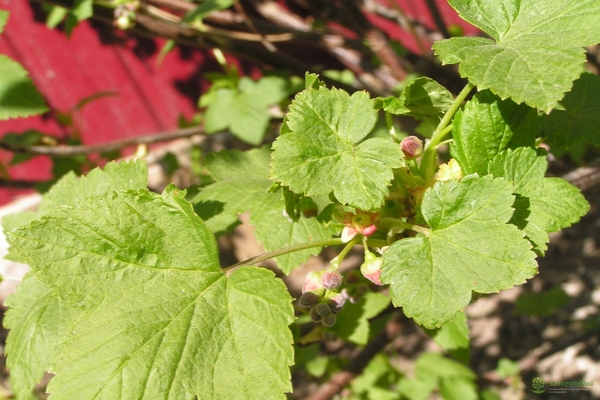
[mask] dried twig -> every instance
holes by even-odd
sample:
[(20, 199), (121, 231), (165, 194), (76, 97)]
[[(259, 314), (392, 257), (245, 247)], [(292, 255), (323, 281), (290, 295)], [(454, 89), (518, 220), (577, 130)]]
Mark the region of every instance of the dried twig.
[(191, 127), (182, 129), (167, 131), (146, 135), (122, 139), (107, 143), (90, 145), (64, 146), (35, 146), (19, 147), (0, 142), (0, 148), (17, 153), (22, 153), (53, 156), (56, 157), (69, 157), (77, 155), (83, 155), (108, 152), (122, 149), (129, 146), (167, 141), (204, 134), (204, 129), (201, 127)]

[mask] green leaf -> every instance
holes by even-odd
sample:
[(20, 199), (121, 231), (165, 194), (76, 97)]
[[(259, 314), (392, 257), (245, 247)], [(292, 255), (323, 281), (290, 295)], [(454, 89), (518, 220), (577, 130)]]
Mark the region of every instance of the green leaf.
[[(236, 150), (209, 154), (205, 165), (216, 182), (206, 187), (192, 200), (199, 215), (205, 220), (208, 227), (214, 232), (228, 232), (238, 223), (238, 215), (250, 210), (250, 222), (255, 228), (255, 235), (267, 252), (289, 245), (332, 237), (332, 231), (321, 224), (314, 218), (300, 217), (297, 223), (292, 222), (284, 215), (285, 201), (282, 191), (268, 193), (272, 183), (267, 177), (270, 153), (266, 148), (252, 150), (246, 153)], [(309, 256), (318, 254), (322, 249), (314, 248), (299, 251), (277, 257), (275, 260), (284, 273), (288, 273), (305, 261)]]
[(465, 175), (476, 173), (481, 176), (486, 175), (489, 162), (500, 152), (508, 148), (516, 148), (522, 146), (533, 146), (538, 132), (538, 118), (536, 110), (523, 104), (518, 105), (509, 99), (503, 100), (486, 90), (476, 94), (471, 101), (467, 102), (463, 110), (457, 113), (452, 123), (453, 135), (454, 140), (450, 148), (452, 156), (456, 159)]
[(6, 120), (12, 118), (25, 117), (45, 113), (48, 109), (43, 98), (34, 85), (27, 72), (20, 64), (3, 55), (0, 55), (0, 120)]
[(548, 165), (545, 156), (537, 154), (535, 150), (530, 148), (519, 148), (513, 151), (507, 150), (499, 154), (489, 165), (489, 173), (497, 177), (503, 177), (514, 184), (514, 193), (518, 196), (514, 205), (515, 214), (511, 222), (524, 231), (529, 239), (533, 244), (536, 251), (543, 253), (547, 248), (548, 232), (556, 232), (575, 223), (589, 211), (589, 204), (577, 188), (561, 178), (544, 178)]
[(510, 97), (517, 103), (525, 102), (548, 113), (571, 87), (572, 83), (583, 71), (582, 65), (585, 61), (584, 47), (600, 42), (600, 30), (591, 27), (600, 26), (600, 3), (595, 0), (503, 0), (492, 2), (485, 0), (449, 0), (450, 4), (457, 10), (462, 18), (489, 34), (493, 38), (469, 37), (452, 38), (435, 43), (433, 48), (444, 64), (460, 63), (459, 72), (481, 90), (489, 88), (503, 99)]
[[(36, 212), (25, 212), (8, 215), (2, 219), (2, 227), (6, 233), (18, 227), (25, 225), (32, 221), (54, 212), (57, 207), (66, 205), (75, 206), (80, 199), (91, 196), (106, 196), (114, 190), (135, 189), (146, 188), (148, 172), (145, 161), (136, 161), (128, 162), (124, 161), (119, 163), (109, 162), (103, 169), (97, 168), (91, 171), (87, 176), (79, 178), (72, 172), (65, 175), (43, 196)], [(22, 258), (14, 248), (10, 248), (7, 258), (16, 261), (24, 262)]]
[(493, 179), (489, 176), (481, 178), (470, 176), (458, 181), (439, 182), (426, 191), (421, 206), (423, 217), (432, 230), (427, 236), (422, 235), (397, 241), (384, 253), (381, 278), (382, 282), (389, 284), (393, 303), (398, 307), (402, 307), (405, 314), (427, 328), (439, 327), (470, 302), (472, 292), (491, 293), (523, 283), (537, 272), (535, 256), (528, 241), (523, 239), (523, 233), (515, 226), (507, 223), (513, 215), (512, 205), (514, 201), (512, 185), (501, 179)]
[(10, 14), (8, 11), (4, 10), (0, 10), (0, 32), (1, 34), (4, 30)]
[(107, 163), (103, 169), (98, 168), (94, 169), (86, 176), (78, 177), (72, 172), (65, 175), (54, 185), (50, 191), (43, 196), (43, 199), (38, 209), (40, 216), (46, 215), (54, 211), (58, 206), (76, 206), (78, 201), (84, 198), (94, 196), (108, 196), (113, 190), (142, 189), (147, 187), (148, 173), (145, 161), (124, 161), (119, 163), (113, 162)]
[(255, 145), (261, 144), (270, 120), (269, 107), (286, 97), (288, 84), (284, 78), (273, 76), (261, 78), (257, 83), (246, 77), (241, 78), (238, 83), (238, 89), (220, 88), (208, 97), (212, 99), (205, 112), (205, 128), (208, 133), (214, 133), (229, 128), (234, 135), (246, 142)]
[[(7, 362), (11, 372), (11, 382), (15, 390), (22, 394), (28, 393), (41, 378), (44, 371), (48, 371), (56, 353), (56, 344), (61, 341), (67, 330), (82, 310), (70, 306), (50, 287), (38, 280), (34, 273), (30, 273), (19, 286), (17, 292), (9, 296), (6, 302), (9, 307), (4, 322), (6, 328), (11, 328), (7, 340)], [(147, 187), (147, 171), (145, 162), (134, 162), (108, 163), (103, 170), (95, 169), (86, 177), (79, 179), (72, 175), (66, 176), (43, 197), (38, 211), (13, 214), (3, 217), (2, 224), (5, 232), (24, 226), (44, 215), (52, 214), (59, 205), (76, 205), (78, 199), (89, 196), (107, 196), (113, 189), (143, 188)], [(27, 262), (12, 246), (9, 259)]]
[(553, 288), (542, 293), (524, 293), (519, 296), (515, 303), (515, 308), (514, 313), (518, 315), (539, 316), (549, 316), (557, 313), (557, 309), (564, 306), (569, 303), (571, 299), (567, 293), (561, 287), (553, 287)]
[[(477, 399), (476, 386), (474, 382), (476, 378), (476, 374), (466, 366), (460, 363), (447, 358), (437, 353), (425, 353), (419, 357), (415, 365), (415, 377), (412, 379), (403, 379), (398, 388), (401, 393), (411, 399), (429, 399), (432, 391), (438, 387), (443, 399)], [(455, 388), (454, 394), (451, 388)]]
[(579, 79), (574, 82), (572, 89), (568, 92), (560, 103), (563, 108), (554, 110), (548, 115), (542, 115), (542, 135), (546, 137), (549, 144), (567, 148), (582, 140), (597, 146), (600, 145), (600, 94), (600, 77), (590, 73), (583, 73)]
[(70, 302), (86, 308), (59, 349), (52, 371), (57, 374), (48, 387), (55, 399), (140, 399), (248, 399), (259, 393), (266, 398), (285, 398), (282, 392), (291, 391), (289, 367), (293, 361), (292, 336), (287, 326), (294, 320), (290, 297), (284, 285), (271, 271), (250, 267), (224, 272), (220, 269), (215, 239), (184, 198), (185, 192), (170, 186), (160, 195), (144, 191), (116, 191), (109, 197), (90, 197), (79, 202), (76, 208), (66, 208), (9, 234), (12, 243), (38, 273), (38, 277)]
[(290, 106), (287, 123), (292, 132), (281, 135), (273, 145), (271, 179), (289, 187), (293, 192), (310, 196), (326, 195), (332, 192), (341, 203), (365, 210), (377, 210), (383, 203), (384, 198), (388, 193), (388, 187), (393, 177), (392, 169), (402, 166), (401, 154), (398, 145), (390, 140), (378, 138), (363, 140), (373, 128), (377, 119), (377, 115), (372, 102), (366, 92), (357, 92), (350, 96), (342, 90), (321, 88), (306, 90), (298, 94)]
[(201, 20), (214, 11), (218, 11), (223, 10), (231, 6), (237, 0), (206, 0), (196, 8), (184, 16), (184, 21), (190, 22), (197, 20)]
[(93, 16), (93, 0), (75, 0), (75, 3), (71, 11), (72, 15), (76, 16), (78, 23)]
[(422, 77), (416, 79), (405, 88), (397, 99), (393, 97), (385, 98), (383, 104), (384, 111), (397, 115), (406, 115), (415, 117), (417, 120), (424, 119), (429, 116), (437, 116), (444, 113), (450, 107), (454, 100), (452, 94), (444, 87), (432, 79), (426, 77)]
[[(68, 9), (60, 6), (52, 6), (48, 5), (48, 7), (43, 8), (48, 11), (48, 15), (46, 21), (46, 26), (51, 29), (55, 28), (64, 20), (68, 13)], [(46, 6), (46, 4), (43, 5)]]
[(337, 314), (337, 322), (331, 329), (339, 337), (345, 340), (350, 341), (359, 345), (365, 345), (368, 341), (370, 328), (368, 320), (378, 315), (390, 304), (390, 297), (381, 293), (369, 292), (359, 301), (355, 303), (347, 303), (341, 313)]
[(16, 292), (7, 298), (6, 304), (9, 308), (3, 321), (4, 328), (10, 329), (6, 346), (7, 364), (11, 372), (11, 385), (14, 391), (22, 396), (29, 394), (35, 385), (42, 379), (44, 372), (48, 370), (57, 352), (56, 345), (66, 333), (71, 323), (78, 317), (82, 310), (68, 306), (63, 300), (56, 296), (53, 290), (38, 280), (33, 273), (29, 273), (20, 284)]
[(470, 357), (470, 348), (469, 329), (467, 323), (467, 316), (462, 312), (458, 312), (454, 317), (439, 328), (435, 330), (425, 330), (428, 335), (443, 349), (457, 359), (468, 365)]

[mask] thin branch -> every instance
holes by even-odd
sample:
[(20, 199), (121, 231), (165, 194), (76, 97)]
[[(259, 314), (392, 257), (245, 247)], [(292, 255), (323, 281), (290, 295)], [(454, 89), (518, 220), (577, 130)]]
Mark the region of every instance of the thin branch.
[(436, 0), (426, 0), (426, 3), (433, 19), (439, 31), (445, 38), (449, 38), (450, 36), (445, 23), (435, 1)]
[(372, 339), (360, 353), (350, 361), (346, 367), (341, 371), (336, 373), (314, 393), (305, 400), (327, 400), (331, 399), (360, 374), (373, 358), (384, 349), (386, 345), (396, 338), (400, 331), (402, 326), (397, 317), (390, 320), (382, 331)]
[(194, 127), (162, 132), (141, 136), (122, 139), (107, 143), (88, 145), (66, 146), (35, 146), (19, 147), (0, 142), (0, 148), (17, 153), (21, 153), (43, 155), (58, 157), (69, 157), (79, 155), (83, 155), (108, 152), (122, 149), (126, 147), (143, 144), (148, 144), (201, 135), (204, 133), (204, 127)]

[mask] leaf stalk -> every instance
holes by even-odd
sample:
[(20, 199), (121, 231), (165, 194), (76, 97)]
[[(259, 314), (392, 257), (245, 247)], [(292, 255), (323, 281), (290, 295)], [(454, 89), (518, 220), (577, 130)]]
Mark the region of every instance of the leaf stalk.
[(334, 238), (330, 239), (326, 239), (317, 241), (312, 241), (286, 246), (248, 259), (222, 269), (226, 274), (230, 274), (235, 270), (241, 267), (246, 266), (255, 265), (261, 262), (283, 255), (302, 250), (318, 247), (324, 247), (344, 244), (340, 238)]
[(443, 139), (452, 129), (448, 129), (455, 114), (461, 106), (464, 100), (476, 85), (469, 82), (459, 93), (450, 107), (446, 112), (433, 133), (431, 139), (426, 142), (424, 152), (421, 163), (421, 173), (424, 178), (428, 182), (432, 179), (435, 172), (436, 165), (435, 161), (436, 157), (437, 148), (439, 144)]

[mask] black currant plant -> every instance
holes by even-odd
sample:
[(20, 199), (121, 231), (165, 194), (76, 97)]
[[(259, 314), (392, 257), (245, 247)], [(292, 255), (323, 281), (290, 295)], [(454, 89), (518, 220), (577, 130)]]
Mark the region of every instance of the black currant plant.
[[(55, 374), (48, 387), (53, 399), (279, 399), (292, 390), (289, 367), (294, 363), (293, 336), (289, 327), (295, 320), (292, 298), (282, 281), (260, 263), (272, 258), (286, 274), (328, 245), (342, 248), (327, 270), (308, 274), (299, 303), (319, 330), (328, 330), (364, 344), (365, 332), (342, 332), (346, 310), (362, 297), (369, 300), (375, 315), (390, 303), (431, 332), (466, 321), (461, 311), (476, 293), (488, 294), (522, 284), (537, 274), (536, 259), (547, 250), (548, 234), (576, 223), (590, 208), (579, 190), (560, 178), (546, 178), (547, 160), (541, 142), (564, 147), (581, 140), (600, 145), (600, 77), (584, 71), (585, 47), (600, 42), (600, 2), (593, 0), (450, 0), (450, 4), (467, 20), (491, 36), (453, 38), (435, 43), (434, 50), (444, 64), (459, 64), (459, 71), (469, 82), (457, 97), (427, 76), (412, 81), (398, 97), (372, 98), (364, 91), (351, 94), (325, 85), (316, 74), (306, 74), (305, 89), (296, 95), (273, 147), (208, 154), (205, 166), (213, 181), (188, 201), (185, 191), (170, 185), (161, 195), (147, 191), (146, 166), (140, 161), (109, 164), (85, 177), (65, 176), (45, 196), (36, 213), (18, 214), (3, 221), (11, 245), (10, 258), (28, 263), (32, 269), (9, 300), (4, 325), (10, 329), (6, 349), (14, 390), (25, 396), (47, 370)], [(246, 211), (267, 254), (230, 266), (220, 266), (215, 236), (229, 232), (239, 223), (238, 215)], [(397, 140), (391, 115), (438, 119), (438, 126), (424, 142), (415, 137)], [(351, 249), (362, 244), (366, 258), (360, 269), (341, 276), (338, 267)], [(389, 136), (371, 134), (380, 114), (388, 121)], [(451, 159), (440, 164), (438, 149), (449, 142)], [(441, 366), (444, 359), (429, 355)]]

